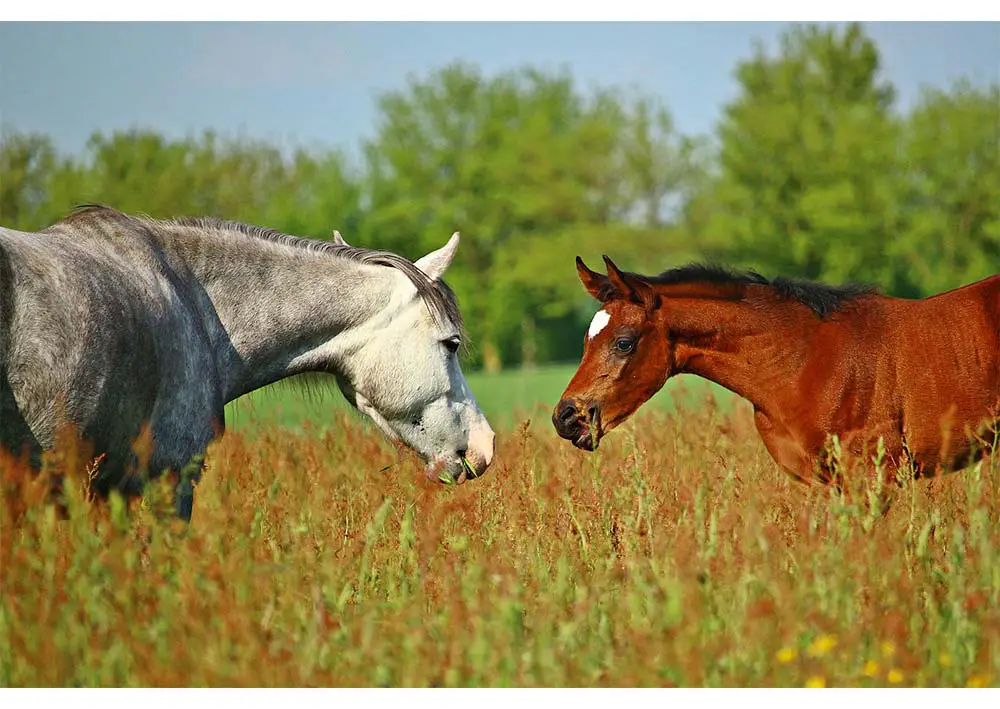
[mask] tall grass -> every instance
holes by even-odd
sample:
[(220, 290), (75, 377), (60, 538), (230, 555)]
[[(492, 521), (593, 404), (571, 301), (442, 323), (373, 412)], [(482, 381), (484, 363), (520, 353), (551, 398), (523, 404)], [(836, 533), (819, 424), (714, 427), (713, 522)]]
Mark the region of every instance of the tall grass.
[(231, 434), (212, 448), (190, 528), (170, 521), (168, 491), (152, 485), (141, 504), (88, 502), (79, 474), (66, 483), (66, 512), (63, 516), (7, 463), (0, 543), (0, 685), (620, 686), (987, 685), (1000, 678), (1000, 468), (996, 461), (929, 483), (905, 483), (883, 517), (857, 497), (803, 488), (780, 473), (764, 451), (744, 407), (724, 416), (710, 404), (696, 411), (648, 411), (608, 437), (594, 455), (577, 451), (537, 422), (500, 431), (495, 465), (484, 478), (455, 488), (429, 483), (409, 455), (379, 474), (398, 455), (384, 440), (341, 412), (339, 432), (264, 430), (251, 439)]

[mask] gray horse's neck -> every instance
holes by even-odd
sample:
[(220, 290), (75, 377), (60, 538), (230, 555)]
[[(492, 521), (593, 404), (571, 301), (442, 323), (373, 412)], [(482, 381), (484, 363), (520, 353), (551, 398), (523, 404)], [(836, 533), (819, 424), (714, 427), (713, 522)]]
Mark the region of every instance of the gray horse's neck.
[(337, 371), (346, 347), (337, 347), (338, 339), (389, 306), (394, 291), (406, 277), (389, 267), (365, 263), (340, 255), (337, 250), (309, 248), (305, 242), (270, 240), (218, 227), (178, 226), (164, 225), (160, 236), (167, 251), (180, 258), (203, 288), (209, 302), (199, 304), (207, 323), (226, 402), (285, 377), (309, 371)]

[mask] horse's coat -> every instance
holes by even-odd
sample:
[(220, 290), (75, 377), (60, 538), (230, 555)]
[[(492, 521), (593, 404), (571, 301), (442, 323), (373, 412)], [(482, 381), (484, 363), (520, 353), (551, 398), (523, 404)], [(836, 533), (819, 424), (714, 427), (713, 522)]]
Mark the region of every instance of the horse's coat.
[(753, 272), (738, 273), (715, 267), (688, 266), (653, 277), (622, 272), (606, 257), (607, 275), (592, 272), (577, 258), (577, 270), (584, 285), (610, 315), (613, 325), (585, 339), (583, 359), (552, 415), (557, 433), (587, 451), (596, 448), (601, 437), (635, 412), (675, 373), (694, 373), (719, 384), (753, 403), (757, 428), (774, 461), (798, 479), (830, 481), (830, 472), (821, 458), (831, 435), (837, 435), (846, 454), (874, 454), (878, 438), (884, 439), (887, 468), (892, 471), (909, 458), (918, 477), (962, 468), (996, 445), (1000, 397), (1000, 275), (919, 301), (887, 297), (863, 286), (834, 287), (788, 279), (769, 280)]
[[(94, 485), (103, 494), (115, 488), (132, 495), (141, 489), (139, 470), (147, 462), (149, 475), (180, 470), (203, 455), (208, 443), (224, 428), (224, 404), (244, 394), (289, 376), (307, 372), (332, 373), (350, 402), (372, 418), (387, 435), (412, 447), (427, 461), (429, 477), (444, 472), (460, 482), (466, 478), (466, 459), (475, 476), (485, 471), (493, 456), (494, 436), (465, 381), (455, 355), (463, 333), (455, 296), (440, 279), (455, 253), (459, 237), (414, 263), (392, 253), (351, 247), (337, 234), (333, 243), (304, 239), (257, 227), (214, 219), (153, 220), (126, 215), (106, 207), (88, 206), (38, 234), (0, 228), (0, 446), (21, 455), (25, 450), (35, 466), (59, 429), (70, 424), (105, 457)], [(178, 514), (190, 518), (193, 489), (184, 479), (177, 486)], [(132, 446), (147, 426), (152, 445), (149, 461), (138, 460)]]

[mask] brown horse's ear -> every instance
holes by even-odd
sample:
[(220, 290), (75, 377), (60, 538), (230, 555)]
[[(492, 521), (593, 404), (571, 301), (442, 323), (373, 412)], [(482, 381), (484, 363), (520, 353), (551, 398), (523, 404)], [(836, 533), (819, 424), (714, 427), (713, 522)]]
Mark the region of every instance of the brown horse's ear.
[(659, 306), (660, 298), (645, 280), (633, 274), (621, 271), (607, 255), (603, 256), (608, 272), (608, 278), (611, 284), (623, 297), (653, 309)]
[(607, 291), (604, 287), (608, 282), (608, 277), (603, 274), (590, 270), (584, 263), (580, 256), (576, 256), (576, 262), (577, 272), (583, 284), (592, 297), (603, 302), (602, 294), (602, 290)]

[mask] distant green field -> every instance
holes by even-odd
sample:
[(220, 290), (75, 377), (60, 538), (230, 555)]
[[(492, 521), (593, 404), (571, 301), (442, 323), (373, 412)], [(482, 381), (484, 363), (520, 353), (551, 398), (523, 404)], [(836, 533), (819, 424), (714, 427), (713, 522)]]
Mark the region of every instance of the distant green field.
[[(527, 418), (546, 420), (576, 369), (575, 363), (520, 370), (510, 370), (495, 374), (473, 372), (468, 374), (468, 380), (484, 412), (495, 427), (510, 427)], [(317, 430), (323, 430), (332, 410), (348, 407), (332, 379), (329, 389), (310, 386), (308, 390), (291, 383), (280, 383), (254, 392), (230, 404), (227, 410), (228, 429), (247, 433), (263, 425), (276, 425), (301, 430), (306, 423)], [(672, 408), (678, 398), (689, 403), (697, 403), (710, 391), (723, 408), (728, 407), (733, 395), (724, 389), (697, 377), (683, 375), (672, 379), (646, 406)]]

